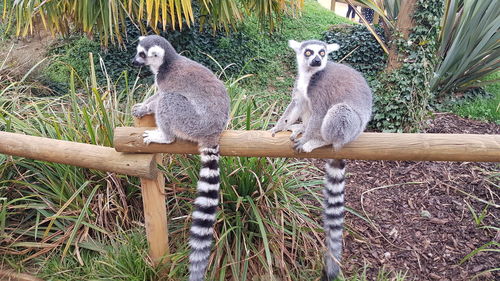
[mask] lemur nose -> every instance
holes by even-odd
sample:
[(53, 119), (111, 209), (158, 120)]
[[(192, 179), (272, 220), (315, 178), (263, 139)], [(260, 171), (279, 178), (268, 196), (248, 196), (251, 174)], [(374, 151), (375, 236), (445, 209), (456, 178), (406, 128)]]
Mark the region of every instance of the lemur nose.
[(142, 64), (138, 62), (134, 57), (131, 61), (131, 64), (136, 67), (142, 66)]
[(321, 59), (317, 56), (312, 60), (311, 65), (312, 66), (320, 66), (321, 64)]

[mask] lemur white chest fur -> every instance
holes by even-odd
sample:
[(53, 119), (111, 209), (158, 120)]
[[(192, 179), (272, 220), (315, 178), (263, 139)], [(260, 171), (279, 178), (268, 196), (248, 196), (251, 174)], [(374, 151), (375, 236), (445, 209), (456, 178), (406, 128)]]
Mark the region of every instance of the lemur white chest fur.
[(307, 72), (298, 75), (296, 82), (295, 90), (293, 94), (293, 99), (297, 101), (298, 104), (302, 104), (304, 106), (297, 107), (297, 111), (298, 117), (300, 117), (303, 123), (306, 123), (311, 115), (311, 104), (308, 95), (307, 91), (308, 87), (312, 74)]

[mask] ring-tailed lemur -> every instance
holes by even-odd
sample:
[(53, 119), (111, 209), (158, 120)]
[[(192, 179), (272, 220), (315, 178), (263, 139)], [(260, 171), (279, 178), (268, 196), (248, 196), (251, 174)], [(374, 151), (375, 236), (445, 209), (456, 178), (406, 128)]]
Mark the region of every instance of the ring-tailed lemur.
[[(301, 42), (290, 40), (289, 45), (296, 53), (298, 72), (292, 96), (292, 100), (275, 126), (270, 130), (273, 134), (279, 131), (288, 130), (293, 131), (290, 137), (295, 143), (294, 148), (298, 151), (309, 152), (321, 146), (330, 145), (336, 150), (357, 138), (364, 130), (371, 116), (372, 108), (372, 92), (361, 74), (348, 66), (327, 61), (327, 56), (331, 52), (339, 49), (339, 45), (326, 43), (314, 40)], [(324, 193), (324, 213), (323, 217), (327, 249), (323, 280), (333, 280), (339, 273), (342, 248), (342, 237), (344, 209), (345, 161), (341, 160), (327, 160)], [(295, 124), (300, 117), (302, 124)], [(303, 137), (297, 138), (300, 133)]]
[(216, 220), (216, 211), (218, 206), (220, 181), (219, 176), (219, 138), (228, 121), (230, 101), (225, 86), (210, 70), (198, 63), (178, 54), (167, 40), (159, 36), (153, 35), (140, 38), (133, 64), (137, 66), (149, 66), (154, 74), (158, 92), (144, 102), (134, 105), (132, 112), (135, 117), (141, 117), (147, 114), (155, 114), (157, 129), (144, 132), (144, 141), (147, 145), (152, 142), (159, 143), (171, 143), (177, 138), (193, 141), (198, 143), (201, 156), (201, 168), (197, 185), (197, 196), (194, 202), (195, 210), (192, 215), (193, 221), (190, 230), (190, 240), (191, 252), (189, 258), (190, 281), (199, 281), (203, 280), (210, 256), (213, 237), (213, 226)]

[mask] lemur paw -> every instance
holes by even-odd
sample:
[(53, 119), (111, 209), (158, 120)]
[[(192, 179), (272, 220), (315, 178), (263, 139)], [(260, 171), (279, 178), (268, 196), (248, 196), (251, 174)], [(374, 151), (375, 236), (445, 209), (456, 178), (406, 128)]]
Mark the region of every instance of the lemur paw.
[(132, 114), (134, 117), (139, 118), (144, 116), (150, 113), (147, 107), (142, 103), (138, 103), (138, 104), (133, 105), (132, 110)]
[(299, 139), (295, 139), (293, 140), (292, 140), (294, 144), (293, 145), (293, 149), (298, 153), (305, 152), (303, 148), (304, 144), (304, 142)]
[(276, 126), (272, 128), (268, 131), (271, 132), (272, 136), (273, 137), (274, 137), (276, 133), (282, 131), (282, 129)]
[(292, 133), (290, 136), (290, 140), (295, 141), (299, 135), (303, 133), (304, 129), (304, 126), (301, 124), (294, 124), (287, 129), (293, 132)]
[(156, 143), (167, 144), (171, 143), (176, 139), (173, 137), (167, 137), (161, 130), (157, 129), (155, 130), (148, 130), (144, 131), (143, 136), (143, 141), (147, 146), (151, 143)]

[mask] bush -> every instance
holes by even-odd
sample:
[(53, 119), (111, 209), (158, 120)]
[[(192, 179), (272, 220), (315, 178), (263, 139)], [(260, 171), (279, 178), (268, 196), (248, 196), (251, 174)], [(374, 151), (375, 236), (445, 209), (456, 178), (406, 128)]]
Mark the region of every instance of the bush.
[(419, 130), (430, 109), (429, 104), (432, 100), (433, 96), (429, 86), (433, 75), (433, 71), (436, 61), (437, 41), (439, 24), (443, 9), (443, 2), (439, 0), (417, 0), (416, 9), (412, 19), (418, 24), (412, 30), (407, 40), (398, 34), (395, 34), (393, 43), (399, 48), (399, 54), (405, 58), (400, 68), (389, 72), (381, 72), (372, 84), (372, 88), (374, 92), (374, 115), (370, 126), (378, 130), (387, 131), (415, 131)]
[[(49, 87), (57, 92), (64, 93), (68, 90), (68, 78), (72, 68), (79, 77), (89, 77), (90, 72), (89, 65), (89, 53), (97, 54), (100, 50), (100, 44), (85, 37), (75, 37), (70, 39), (69, 44), (62, 45), (64, 42), (59, 42), (60, 45), (54, 46), (52, 50), (49, 53), (56, 56), (52, 63), (46, 68), (42, 77), (42, 81)], [(98, 61), (94, 58), (94, 63)]]
[[(103, 51), (97, 40), (93, 41), (85, 37), (73, 37), (60, 42), (52, 49), (51, 54), (58, 55), (54, 63), (48, 67), (45, 82), (52, 89), (63, 94), (67, 91), (67, 78), (71, 68), (81, 77), (89, 77), (88, 53), (94, 53), (94, 63), (99, 66), (99, 55), (102, 59), (108, 74), (114, 81), (126, 70), (129, 74), (130, 79), (135, 78), (139, 70), (133, 67), (130, 62), (136, 51), (137, 38), (141, 35), (139, 30), (132, 24), (127, 25), (127, 35), (128, 41), (126, 46), (115, 46)], [(215, 34), (208, 30), (200, 31), (199, 24), (190, 28), (186, 28), (181, 31), (169, 31), (159, 34), (168, 40), (179, 53), (200, 63), (217, 72), (226, 67), (225, 71), (226, 75), (231, 76), (239, 74), (247, 62), (251, 60), (254, 53), (252, 49), (255, 45), (249, 37), (242, 33), (225, 34), (219, 31)], [(104, 83), (106, 80), (104, 72), (97, 72), (98, 83)], [(150, 75), (149, 69), (141, 69), (146, 74), (141, 76), (143, 78)], [(140, 81), (144, 83), (152, 83), (152, 78), (148, 81)]]
[[(323, 40), (329, 44), (336, 43), (340, 45), (340, 49), (337, 51), (330, 54), (330, 58), (335, 61), (342, 61), (350, 65), (357, 70), (367, 75), (372, 76), (385, 68), (386, 62), (386, 56), (384, 51), (374, 37), (366, 27), (362, 25), (357, 25), (342, 24), (334, 26), (328, 31), (324, 33)], [(382, 28), (376, 27), (376, 33), (382, 38), (384, 38)]]

